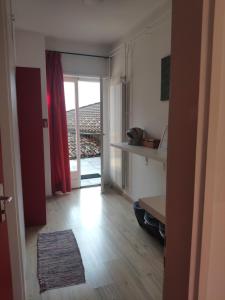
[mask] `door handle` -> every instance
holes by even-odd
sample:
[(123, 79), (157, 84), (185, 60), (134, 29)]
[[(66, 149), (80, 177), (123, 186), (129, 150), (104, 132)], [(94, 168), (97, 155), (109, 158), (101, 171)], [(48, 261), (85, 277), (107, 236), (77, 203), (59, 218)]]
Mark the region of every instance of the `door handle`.
[(0, 223), (2, 223), (6, 221), (6, 205), (11, 202), (13, 198), (10, 196), (0, 196)]

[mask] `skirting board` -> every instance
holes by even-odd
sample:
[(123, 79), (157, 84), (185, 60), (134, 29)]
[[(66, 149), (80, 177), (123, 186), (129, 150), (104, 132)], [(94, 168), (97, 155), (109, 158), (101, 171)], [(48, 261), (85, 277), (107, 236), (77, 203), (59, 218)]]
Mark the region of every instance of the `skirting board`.
[(125, 199), (131, 203), (134, 203), (134, 200), (125, 192), (127, 191), (125, 191), (120, 187), (116, 184), (115, 183), (111, 183), (111, 185), (110, 185), (112, 189), (114, 189), (118, 194), (122, 195)]

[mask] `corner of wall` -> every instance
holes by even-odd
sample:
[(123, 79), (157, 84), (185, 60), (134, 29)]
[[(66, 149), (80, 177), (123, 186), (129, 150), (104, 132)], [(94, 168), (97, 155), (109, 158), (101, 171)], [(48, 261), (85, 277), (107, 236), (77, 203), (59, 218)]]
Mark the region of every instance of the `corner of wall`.
[[(115, 47), (111, 53), (111, 83), (118, 79), (121, 75), (125, 76), (128, 84), (129, 127), (140, 127), (144, 129), (155, 138), (160, 138), (164, 128), (168, 123), (168, 118), (169, 102), (160, 102), (161, 58), (169, 54), (171, 45), (171, 1), (168, 1), (167, 5), (162, 7), (156, 11), (143, 23), (142, 27), (139, 27), (135, 30)], [(152, 161), (148, 166), (142, 157), (130, 154), (129, 157), (129, 163), (127, 176), (128, 184), (124, 190), (132, 199), (136, 200), (142, 196), (153, 196), (165, 194), (166, 174), (161, 165)]]
[[(15, 37), (16, 37), (16, 65), (20, 66), (29, 67), (33, 67), (40, 68), (41, 74), (42, 103), (42, 118), (48, 119), (48, 111), (46, 99), (46, 74), (45, 51), (45, 38), (42, 34), (34, 32), (17, 29)], [(46, 196), (50, 196), (52, 194), (51, 183), (50, 154), (50, 150), (49, 133), (47, 128), (44, 128), (43, 131), (44, 153), (45, 175), (45, 182)]]

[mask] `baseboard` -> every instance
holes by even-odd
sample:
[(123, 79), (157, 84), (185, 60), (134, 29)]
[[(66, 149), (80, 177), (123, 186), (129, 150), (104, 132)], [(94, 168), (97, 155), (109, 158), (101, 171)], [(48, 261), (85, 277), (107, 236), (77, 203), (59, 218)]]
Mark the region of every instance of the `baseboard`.
[(122, 195), (128, 202), (133, 203), (134, 203), (134, 200), (127, 194), (128, 193), (116, 184), (115, 183), (111, 183), (111, 188), (115, 190), (118, 194)]

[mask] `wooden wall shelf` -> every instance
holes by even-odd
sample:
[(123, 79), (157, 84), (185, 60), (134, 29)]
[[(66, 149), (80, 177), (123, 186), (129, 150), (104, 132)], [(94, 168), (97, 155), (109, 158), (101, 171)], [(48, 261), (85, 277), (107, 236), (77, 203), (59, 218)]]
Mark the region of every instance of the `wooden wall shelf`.
[(111, 143), (111, 146), (122, 150), (127, 152), (132, 153), (145, 157), (146, 159), (150, 159), (164, 163), (166, 163), (167, 159), (167, 155), (166, 151), (156, 149), (152, 149), (147, 147), (142, 146), (138, 146), (128, 145), (128, 143)]

